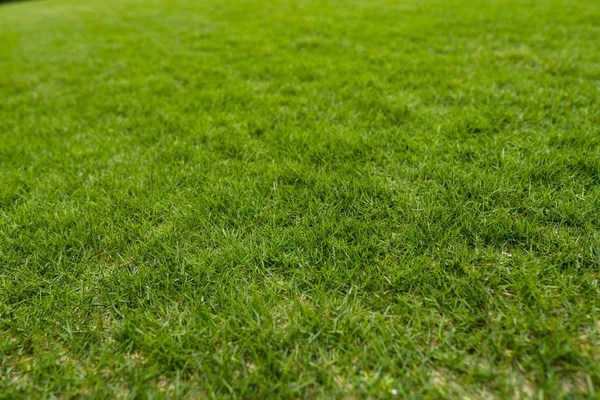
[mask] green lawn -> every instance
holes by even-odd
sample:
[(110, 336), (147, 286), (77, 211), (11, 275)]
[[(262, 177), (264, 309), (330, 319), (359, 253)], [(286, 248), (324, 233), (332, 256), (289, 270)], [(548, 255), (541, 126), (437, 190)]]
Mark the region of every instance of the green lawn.
[(40, 397), (153, 398), (407, 398), (581, 398), (600, 397), (600, 2), (593, 0), (48, 0), (0, 4), (0, 398)]

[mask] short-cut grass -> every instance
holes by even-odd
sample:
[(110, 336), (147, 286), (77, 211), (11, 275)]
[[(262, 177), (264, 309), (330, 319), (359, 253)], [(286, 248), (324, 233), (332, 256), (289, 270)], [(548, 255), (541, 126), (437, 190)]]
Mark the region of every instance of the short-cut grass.
[(389, 397), (550, 398), (599, 396), (600, 387), (600, 2), (593, 0), (230, 0), (45, 0), (0, 5), (0, 397), (102, 397), (385, 398)]

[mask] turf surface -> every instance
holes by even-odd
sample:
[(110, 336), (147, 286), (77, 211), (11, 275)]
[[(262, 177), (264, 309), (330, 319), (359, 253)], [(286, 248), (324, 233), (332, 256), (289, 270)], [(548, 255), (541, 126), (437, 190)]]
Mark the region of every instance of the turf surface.
[(390, 397), (549, 398), (598, 396), (600, 390), (600, 3), (596, 1), (238, 0), (47, 0), (0, 5), (0, 397), (236, 397), (385, 398)]

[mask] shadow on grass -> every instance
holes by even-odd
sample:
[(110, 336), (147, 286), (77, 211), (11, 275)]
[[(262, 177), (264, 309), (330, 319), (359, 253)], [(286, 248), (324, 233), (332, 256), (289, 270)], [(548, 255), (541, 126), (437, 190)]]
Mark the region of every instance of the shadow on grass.
[(35, 0), (0, 0), (0, 6), (7, 4), (14, 3), (18, 3), (30, 1), (37, 1)]

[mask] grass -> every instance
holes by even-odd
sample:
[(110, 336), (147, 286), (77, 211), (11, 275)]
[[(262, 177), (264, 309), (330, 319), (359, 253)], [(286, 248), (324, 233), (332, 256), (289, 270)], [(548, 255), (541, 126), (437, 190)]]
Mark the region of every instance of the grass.
[(0, 14), (0, 397), (199, 398), (389, 398), (588, 398), (600, 395), (600, 5), (595, 1), (241, 0), (50, 0), (2, 4)]

